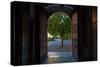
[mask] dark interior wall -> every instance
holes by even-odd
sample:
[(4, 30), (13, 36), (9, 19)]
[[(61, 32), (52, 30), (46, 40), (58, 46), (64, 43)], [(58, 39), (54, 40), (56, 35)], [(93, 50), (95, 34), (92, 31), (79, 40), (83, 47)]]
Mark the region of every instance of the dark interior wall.
[(78, 12), (79, 16), (79, 20), (78, 18), (79, 22), (79, 26), (78, 24), (79, 30), (79, 36), (78, 34), (79, 38), (79, 42), (78, 49), (79, 55), (78, 53), (79, 57), (79, 61), (87, 61), (91, 60), (91, 47), (92, 43), (91, 38), (92, 33), (91, 35), (91, 30), (90, 25), (91, 27), (90, 23), (91, 25), (91, 8), (87, 7), (79, 7), (79, 14)]
[(93, 47), (93, 38), (91, 37), (95, 36), (93, 34), (92, 19), (92, 11), (91, 7), (87, 6), (88, 7), (84, 6), (80, 6), (82, 7), (78, 7), (78, 53), (79, 59), (77, 60), (82, 61), (92, 61), (94, 59), (93, 56), (93, 49), (96, 49), (94, 48)]
[(35, 46), (34, 47), (35, 41), (34, 43), (35, 39), (35, 32), (34, 34), (35, 30), (35, 26), (34, 15), (34, 7), (33, 5), (35, 4), (32, 4), (24, 2), (12, 2), (11, 5), (11, 64), (14, 65), (22, 65), (31, 64), (35, 64), (35, 61), (34, 57), (35, 57), (34, 55), (36, 51), (34, 48)]
[(40, 16), (40, 25), (39, 23), (40, 27), (40, 34), (39, 32), (40, 38), (40, 62), (46, 59), (47, 57), (47, 52), (48, 54), (47, 50), (48, 46), (47, 48), (47, 27), (48, 21), (46, 9), (43, 7), (41, 7)]
[(77, 13), (78, 15), (77, 10), (74, 10), (71, 14), (71, 18), (72, 30), (72, 56), (74, 56), (77, 61), (78, 58), (78, 17)]
[[(28, 39), (29, 41), (29, 35), (28, 37), (29, 33), (28, 30), (29, 32), (29, 7), (28, 9), (29, 5), (24, 3), (19, 5), (23, 7), (19, 7), (19, 8), (23, 9), (19, 11), (22, 11), (22, 15), (23, 13), (22, 17), (21, 21), (22, 20), (21, 24), (22, 22), (22, 35), (21, 33), (22, 40), (22, 44), (19, 45), (22, 45), (21, 51), (22, 53), (22, 62), (20, 63), (25, 64), (29, 63), (28, 62), (28, 58), (29, 54), (28, 56), (29, 51), (28, 53), (29, 47), (28, 49), (29, 44)], [(17, 23), (17, 22), (16, 21), (16, 23)]]
[(48, 46), (47, 41), (48, 43), (47, 38), (47, 30), (48, 26), (47, 28), (48, 24), (47, 26), (48, 23), (47, 12), (45, 8), (43, 7), (41, 7), (40, 16), (40, 25), (39, 23), (40, 27), (40, 34), (39, 32), (40, 38), (40, 62), (41, 62), (47, 58), (48, 53), (47, 48), (48, 50), (47, 44)]
[[(34, 16), (35, 28), (35, 33), (34, 31), (35, 35), (34, 38), (35, 36), (34, 45), (35, 43), (34, 47), (34, 51), (35, 51), (34, 55), (35, 61), (34, 60), (35, 64), (40, 64), (43, 60), (47, 58), (47, 27), (48, 21), (48, 17), (46, 9), (42, 6), (42, 4), (37, 3), (35, 4), (34, 5), (34, 9), (35, 15), (34, 13), (35, 18)], [(33, 15), (32, 14), (32, 16), (33, 16)]]
[(93, 29), (92, 27), (93, 31), (93, 55), (92, 53), (93, 57), (93, 60), (97, 60), (97, 7), (92, 7), (92, 25)]
[(12, 2), (11, 5), (11, 64), (14, 65), (21, 65), (36, 64), (40, 64), (42, 60), (44, 60), (47, 56), (47, 20), (48, 22), (46, 12), (45, 10), (40, 4), (36, 3), (32, 4), (34, 3), (22, 2)]

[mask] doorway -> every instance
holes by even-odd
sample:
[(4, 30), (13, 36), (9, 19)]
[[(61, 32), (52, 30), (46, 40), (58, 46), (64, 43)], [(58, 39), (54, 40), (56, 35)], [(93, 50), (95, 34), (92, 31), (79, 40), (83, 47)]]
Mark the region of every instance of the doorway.
[(75, 58), (74, 57), (72, 54), (73, 53), (72, 50), (72, 26), (70, 17), (68, 16), (69, 15), (63, 12), (56, 12), (54, 13), (50, 16), (49, 16), (48, 20), (47, 33), (47, 44), (48, 42), (47, 47), (47, 54), (48, 54), (46, 59), (44, 59), (46, 60), (42, 62), (44, 63), (59, 63), (70, 62), (74, 62), (78, 60)]
[(72, 44), (71, 29), (71, 22), (70, 18), (66, 13), (62, 12), (56, 12), (54, 13), (49, 17), (48, 22), (48, 63), (58, 63), (71, 62), (76, 61), (74, 57), (72, 55)]

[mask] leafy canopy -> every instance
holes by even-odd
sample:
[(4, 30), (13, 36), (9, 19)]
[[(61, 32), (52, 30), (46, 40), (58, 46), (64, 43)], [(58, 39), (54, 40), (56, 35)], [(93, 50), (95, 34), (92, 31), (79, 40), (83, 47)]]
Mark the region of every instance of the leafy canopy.
[(64, 35), (71, 32), (71, 24), (69, 16), (62, 12), (57, 12), (53, 14), (53, 16), (52, 14), (48, 20), (48, 31), (51, 35), (56, 36), (56, 35), (63, 36), (61, 35), (65, 36)]

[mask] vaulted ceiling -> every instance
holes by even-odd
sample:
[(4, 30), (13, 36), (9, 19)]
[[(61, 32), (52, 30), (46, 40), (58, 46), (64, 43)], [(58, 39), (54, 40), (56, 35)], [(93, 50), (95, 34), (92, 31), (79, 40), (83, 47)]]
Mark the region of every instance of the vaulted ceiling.
[(66, 5), (57, 4), (55, 5), (49, 5), (45, 7), (48, 12), (48, 13), (53, 14), (51, 13), (62, 11), (68, 13), (72, 12), (73, 9), (74, 11), (74, 7)]

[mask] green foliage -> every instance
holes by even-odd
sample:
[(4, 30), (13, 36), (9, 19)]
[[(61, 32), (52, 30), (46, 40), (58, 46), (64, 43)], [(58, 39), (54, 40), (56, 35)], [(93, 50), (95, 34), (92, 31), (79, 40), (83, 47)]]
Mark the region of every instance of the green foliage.
[(62, 12), (59, 12), (55, 13), (51, 16), (50, 17), (48, 20), (48, 31), (51, 35), (55, 36), (59, 35), (60, 36), (64, 36), (66, 34), (71, 32), (71, 24), (69, 16)]
[(71, 39), (71, 35), (72, 34), (69, 33), (65, 34), (63, 38), (64, 40), (68, 40)]

